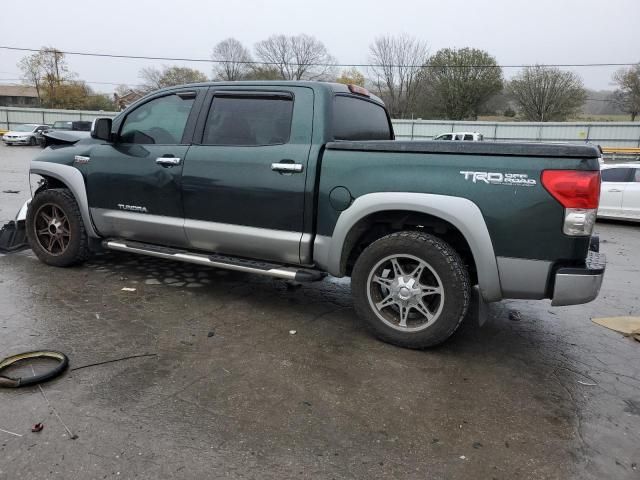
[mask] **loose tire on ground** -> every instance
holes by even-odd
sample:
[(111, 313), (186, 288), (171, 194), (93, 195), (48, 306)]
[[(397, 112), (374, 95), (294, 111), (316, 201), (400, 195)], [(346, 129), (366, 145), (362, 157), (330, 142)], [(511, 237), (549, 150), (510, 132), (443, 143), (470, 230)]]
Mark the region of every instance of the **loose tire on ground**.
[(466, 314), (471, 296), (469, 275), (463, 261), (454, 249), (441, 239), (421, 232), (403, 231), (382, 237), (367, 247), (358, 258), (352, 273), (352, 293), (357, 313), (377, 337), (389, 343), (403, 347), (419, 349), (435, 346), (447, 340), (456, 330)]
[(86, 260), (90, 254), (88, 239), (78, 206), (72, 194), (68, 189), (57, 188), (42, 191), (36, 194), (29, 206), (26, 219), (26, 234), (30, 246), (38, 258), (43, 262), (52, 266), (65, 267), (80, 263)]

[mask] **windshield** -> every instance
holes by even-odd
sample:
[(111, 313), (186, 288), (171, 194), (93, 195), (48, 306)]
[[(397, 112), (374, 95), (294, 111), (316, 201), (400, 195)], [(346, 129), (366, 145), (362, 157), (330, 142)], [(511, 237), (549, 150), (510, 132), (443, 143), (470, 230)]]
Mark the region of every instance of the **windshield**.
[(18, 132), (31, 132), (34, 130), (35, 126), (33, 125), (23, 124), (25, 125), (19, 125), (14, 128), (13, 127), (13, 131)]
[(70, 121), (56, 121), (53, 125), (54, 130), (55, 129), (66, 129), (71, 130), (72, 128), (72, 122)]

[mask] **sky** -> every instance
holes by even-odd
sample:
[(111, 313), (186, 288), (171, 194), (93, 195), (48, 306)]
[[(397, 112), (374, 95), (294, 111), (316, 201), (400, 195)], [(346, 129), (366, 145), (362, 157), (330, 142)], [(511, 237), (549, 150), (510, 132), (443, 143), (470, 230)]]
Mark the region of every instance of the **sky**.
[[(96, 2), (89, 0), (32, 0), (29, 13), (13, 4), (21, 12), (19, 16), (0, 15), (0, 45), (30, 48), (52, 46), (61, 50), (164, 57), (209, 58), (214, 44), (229, 37), (235, 37), (248, 47), (274, 34), (309, 34), (321, 40), (339, 63), (366, 64), (369, 59), (369, 45), (379, 35), (407, 34), (428, 42), (431, 54), (444, 47), (472, 47), (487, 50), (501, 65), (514, 64), (621, 63), (640, 62), (640, 0), (469, 0), (462, 2), (419, 0), (398, 0), (391, 2), (356, 0), (272, 0), (268, 1), (246, 0), (227, 1), (185, 0), (170, 2), (139, 0)], [(89, 82), (140, 84), (139, 69), (146, 67), (160, 67), (164, 64), (196, 67), (211, 76), (211, 64), (97, 58), (67, 56), (68, 64), (78, 77)], [(611, 78), (617, 67), (574, 68), (590, 89), (612, 89)], [(0, 83), (15, 83), (20, 76), (16, 63), (27, 53), (0, 49)], [(115, 85), (90, 83), (97, 91), (112, 92)], [(518, 71), (514, 69), (505, 69), (506, 78)]]

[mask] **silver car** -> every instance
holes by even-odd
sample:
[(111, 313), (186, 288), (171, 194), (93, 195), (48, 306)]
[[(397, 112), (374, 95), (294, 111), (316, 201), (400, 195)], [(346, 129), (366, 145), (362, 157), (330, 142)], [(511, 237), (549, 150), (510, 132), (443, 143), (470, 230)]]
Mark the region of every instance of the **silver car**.
[(23, 124), (15, 127), (3, 135), (2, 138), (3, 142), (7, 145), (30, 145), (34, 146), (38, 144), (39, 139), (42, 135), (42, 132), (48, 129), (49, 125), (37, 124)]

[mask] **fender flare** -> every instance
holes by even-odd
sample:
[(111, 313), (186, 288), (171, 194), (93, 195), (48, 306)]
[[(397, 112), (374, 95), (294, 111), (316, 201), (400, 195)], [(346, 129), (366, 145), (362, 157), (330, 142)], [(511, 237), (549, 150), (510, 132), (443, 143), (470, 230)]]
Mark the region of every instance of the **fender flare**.
[(476, 204), (465, 198), (433, 194), (402, 192), (377, 192), (363, 195), (355, 199), (351, 206), (340, 214), (331, 237), (317, 235), (314, 245), (315, 262), (334, 276), (342, 277), (341, 262), (345, 241), (352, 228), (362, 219), (374, 213), (386, 211), (407, 211), (426, 214), (443, 219), (456, 227), (463, 235), (470, 247), (476, 266), (480, 291), (484, 300), (488, 302), (498, 301), (502, 299), (500, 280), (494, 248), (483, 215)]
[(30, 168), (30, 174), (35, 174), (52, 177), (58, 180), (66, 185), (72, 193), (78, 205), (86, 231), (88, 236), (94, 238), (100, 238), (93, 225), (89, 212), (88, 200), (84, 178), (79, 170), (72, 166), (50, 162), (32, 161)]

